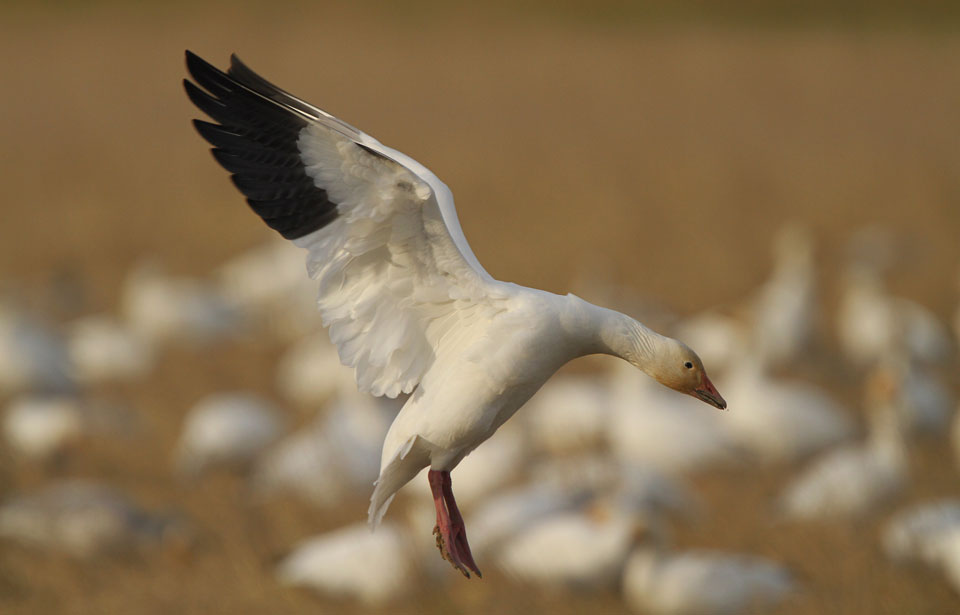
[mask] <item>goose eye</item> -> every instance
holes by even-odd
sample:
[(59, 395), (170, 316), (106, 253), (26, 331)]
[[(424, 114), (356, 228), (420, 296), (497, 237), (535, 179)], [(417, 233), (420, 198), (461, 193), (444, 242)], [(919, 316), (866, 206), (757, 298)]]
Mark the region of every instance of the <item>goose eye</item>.
[(692, 362), (688, 361), (684, 363), (684, 367), (688, 369), (692, 369), (693, 367), (693, 366)]

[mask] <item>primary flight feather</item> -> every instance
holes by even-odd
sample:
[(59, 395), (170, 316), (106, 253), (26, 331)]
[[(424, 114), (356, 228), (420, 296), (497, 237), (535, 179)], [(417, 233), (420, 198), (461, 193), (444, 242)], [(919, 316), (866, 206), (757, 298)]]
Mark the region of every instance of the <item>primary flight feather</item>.
[(274, 86), (233, 57), (226, 74), (188, 51), (187, 67), (195, 82), (183, 81), (190, 100), (217, 123), (194, 120), (194, 125), (253, 209), (270, 227), (307, 251), (308, 272), (319, 284), (318, 308), (343, 363), (355, 369), (359, 389), (378, 395), (411, 394), (386, 435), (378, 478), (369, 509), (370, 524), (377, 525), (396, 492), (426, 466), (437, 512), (436, 532), (442, 555), (464, 574), (481, 574), (470, 552), (463, 523), (453, 495), (449, 472), (523, 405), (561, 365), (585, 354), (604, 353), (622, 357), (664, 385), (721, 408), (727, 407), (694, 352), (679, 341), (659, 335), (628, 316), (589, 303), (573, 295), (562, 296), (493, 279), (478, 262), (459, 227), (451, 191), (426, 167), (340, 120)]

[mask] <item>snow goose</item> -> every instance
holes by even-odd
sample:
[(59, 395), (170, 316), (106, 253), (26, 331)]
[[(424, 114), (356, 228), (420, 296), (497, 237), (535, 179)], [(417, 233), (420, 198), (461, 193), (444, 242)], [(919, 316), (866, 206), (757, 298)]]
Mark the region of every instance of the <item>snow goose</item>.
[(618, 584), (627, 557), (633, 545), (638, 524), (643, 521), (599, 500), (586, 510), (569, 511), (555, 514), (539, 520), (515, 534), (511, 540), (503, 545), (495, 559), (498, 566), (509, 576), (520, 582), (535, 585), (550, 590), (564, 589), (585, 590), (611, 589)]
[(818, 323), (816, 278), (812, 239), (806, 229), (795, 225), (782, 228), (775, 239), (774, 252), (774, 270), (771, 277), (764, 283), (753, 305), (753, 328), (754, 350), (763, 362), (774, 365), (782, 365), (799, 359), (803, 353), (813, 348)]
[(175, 459), (177, 470), (184, 476), (193, 477), (212, 466), (232, 466), (245, 465), (279, 436), (283, 424), (273, 405), (255, 395), (237, 392), (212, 394), (198, 401), (185, 418), (183, 429), (176, 446)]
[(277, 238), (248, 250), (234, 257), (218, 268), (215, 274), (218, 289), (225, 298), (243, 309), (246, 314), (257, 316), (271, 333), (284, 340), (290, 340), (320, 328), (319, 316), (316, 309), (316, 287), (304, 273), (302, 251), (285, 240)]
[(630, 317), (589, 303), (573, 295), (561, 296), (495, 280), (484, 270), (470, 248), (459, 225), (451, 191), (424, 166), (340, 120), (270, 84), (233, 56), (226, 74), (187, 51), (187, 69), (196, 82), (183, 81), (190, 100), (217, 123), (194, 120), (194, 125), (256, 214), (286, 238), (307, 250), (308, 271), (320, 286), (318, 308), (343, 363), (355, 369), (359, 389), (378, 395), (412, 394), (390, 428), (383, 446), (380, 474), (369, 507), (370, 524), (378, 524), (396, 492), (426, 466), (436, 508), (438, 544), (442, 554), (465, 575), (479, 572), (470, 552), (462, 520), (452, 492), (450, 471), (522, 406), (558, 368), (577, 356), (603, 352), (621, 357), (665, 385), (721, 408), (726, 406), (694, 352), (676, 340), (659, 335)]
[(609, 392), (598, 378), (582, 375), (558, 375), (546, 383), (543, 387), (529, 402), (522, 417), (529, 435), (531, 448), (540, 452), (559, 454), (594, 447), (604, 441), (609, 420)]
[(184, 546), (192, 542), (192, 532), (182, 519), (172, 516), (147, 512), (137, 506), (123, 494), (107, 486), (88, 481), (70, 480), (47, 487), (36, 493), (15, 496), (5, 501), (0, 508), (0, 536), (26, 545), (61, 551), (77, 557), (90, 557), (108, 552), (123, 551), (138, 547), (165, 543)]
[(953, 344), (948, 329), (931, 311), (916, 302), (889, 294), (879, 271), (868, 265), (854, 263), (845, 273), (845, 282), (837, 315), (837, 333), (842, 350), (855, 363), (862, 366), (869, 365), (898, 350), (905, 350), (913, 357), (930, 364), (938, 364), (951, 355)]
[(31, 459), (46, 460), (53, 458), (73, 445), (83, 436), (85, 429), (85, 419), (83, 407), (79, 399), (73, 396), (61, 395), (34, 395), (22, 395), (14, 399), (5, 408), (3, 420), (3, 430), (6, 441), (17, 453)]
[(70, 361), (74, 377), (81, 383), (93, 383), (102, 381), (135, 379), (144, 376), (153, 366), (153, 351), (149, 344), (131, 331), (124, 324), (105, 314), (84, 317), (70, 324), (67, 339)]
[(70, 361), (66, 345), (54, 329), (22, 309), (10, 300), (0, 300), (0, 394), (12, 393), (24, 391), (66, 391), (74, 387), (70, 376)]
[(121, 298), (121, 312), (132, 330), (141, 338), (150, 343), (158, 343), (173, 340), (192, 342), (206, 342), (230, 336), (236, 332), (242, 323), (242, 315), (237, 305), (228, 300), (211, 284), (192, 278), (171, 276), (164, 271), (160, 264), (152, 260), (144, 260), (134, 266), (125, 280)]
[(736, 460), (740, 455), (736, 442), (722, 425), (736, 413), (721, 418), (714, 413), (708, 413), (690, 399), (671, 395), (647, 379), (639, 378), (634, 370), (616, 365), (612, 374), (610, 419), (607, 425), (607, 440), (615, 457), (625, 463), (641, 466), (645, 465), (672, 474), (695, 471)]
[[(309, 539), (298, 546), (277, 566), (276, 576), (283, 584), (309, 587), (320, 593), (356, 599), (370, 606), (381, 605), (400, 597), (411, 590), (414, 563), (408, 538), (400, 527), (385, 522), (378, 532), (372, 534), (364, 524), (355, 524)], [(371, 566), (371, 561), (376, 561), (377, 565)]]
[(723, 426), (740, 446), (760, 459), (770, 462), (791, 461), (849, 438), (853, 433), (853, 424), (848, 411), (821, 389), (811, 384), (776, 379), (767, 374), (765, 368), (754, 357), (746, 356), (724, 378), (723, 385), (731, 399), (735, 399), (739, 411), (731, 414), (723, 422)]
[(912, 433), (942, 434), (949, 425), (950, 417), (956, 402), (951, 392), (930, 368), (906, 353), (899, 352), (891, 355), (884, 359), (884, 364), (894, 371), (899, 381), (898, 389), (899, 393), (898, 407), (901, 412), (901, 420), (905, 428)]
[(305, 337), (291, 346), (280, 359), (277, 367), (276, 382), (278, 390), (287, 400), (305, 407), (315, 407), (330, 400), (340, 394), (349, 394), (357, 389), (354, 377), (350, 369), (341, 364), (336, 348), (330, 343), (329, 335), (325, 332), (320, 332)]
[(778, 564), (759, 557), (711, 551), (663, 552), (651, 545), (641, 545), (631, 553), (626, 563), (623, 575), (623, 591), (628, 605), (637, 612), (655, 615), (737, 615), (747, 612), (764, 612), (789, 595), (795, 588), (795, 583), (787, 570)]
[(885, 553), (892, 560), (902, 563), (923, 563), (929, 565), (937, 565), (941, 559), (945, 536), (960, 530), (960, 499), (944, 499), (914, 506), (898, 513), (884, 527), (881, 537), (882, 546)]
[(591, 494), (582, 490), (571, 490), (563, 486), (536, 483), (515, 488), (496, 494), (480, 503), (469, 515), (471, 523), (474, 546), (480, 555), (492, 552), (500, 548), (514, 536), (545, 517), (575, 509), (587, 501)]
[(907, 470), (907, 453), (897, 408), (895, 375), (881, 371), (872, 376), (868, 386), (867, 396), (869, 428), (867, 441), (859, 445), (842, 446), (817, 459), (787, 487), (780, 501), (781, 510), (787, 517), (797, 519), (831, 518), (866, 514), (901, 491), (905, 485)]

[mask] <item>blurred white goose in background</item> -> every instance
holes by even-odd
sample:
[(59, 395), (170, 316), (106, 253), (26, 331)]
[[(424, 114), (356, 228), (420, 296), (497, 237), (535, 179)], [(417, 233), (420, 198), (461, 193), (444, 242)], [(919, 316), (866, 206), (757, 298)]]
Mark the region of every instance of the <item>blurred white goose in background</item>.
[(599, 376), (559, 374), (546, 383), (528, 403), (520, 418), (527, 430), (532, 450), (546, 453), (559, 454), (594, 447), (604, 442), (609, 421), (610, 397), (608, 388)]
[(795, 361), (815, 345), (819, 320), (817, 284), (814, 257), (814, 242), (808, 230), (796, 224), (791, 224), (780, 229), (775, 238), (774, 249), (774, 269), (769, 279), (763, 284), (753, 304), (753, 350), (763, 364), (782, 365)]
[(157, 261), (145, 260), (135, 266), (129, 273), (122, 289), (121, 310), (126, 321), (136, 334), (151, 344), (173, 340), (185, 342), (206, 342), (235, 335), (242, 326), (243, 316), (237, 305), (229, 301), (211, 285), (197, 279), (172, 276), (166, 273)]
[(338, 505), (343, 497), (367, 492), (378, 473), (378, 456), (383, 438), (400, 405), (399, 401), (362, 394), (354, 388), (332, 400), (328, 405), (325, 413), (319, 415), (304, 427), (276, 443), (258, 457), (251, 478), (251, 483), (255, 491), (261, 494), (284, 492), (293, 493), (320, 507), (332, 508)]
[(317, 290), (315, 284), (306, 276), (302, 251), (291, 243), (277, 239), (271, 236), (270, 240), (235, 256), (217, 270), (215, 275), (220, 293), (231, 302), (241, 307), (246, 314), (259, 318), (273, 335), (283, 340), (292, 340), (321, 328), (320, 317), (316, 307)]
[(633, 545), (638, 522), (637, 518), (603, 502), (594, 502), (588, 509), (557, 513), (537, 520), (519, 531), (500, 548), (494, 559), (495, 563), (505, 574), (522, 583), (535, 585), (550, 590), (568, 589), (575, 590), (597, 590), (614, 588), (619, 582), (626, 559)]
[(34, 394), (17, 397), (10, 401), (5, 408), (3, 418), (3, 431), (6, 442), (18, 454), (28, 458), (40, 461), (49, 460), (76, 444), (86, 432), (86, 421), (81, 400), (75, 396), (67, 395)]
[(186, 416), (175, 450), (175, 462), (178, 472), (188, 477), (196, 476), (209, 467), (220, 466), (245, 466), (280, 435), (283, 427), (283, 420), (273, 405), (256, 395), (242, 392), (226, 392), (208, 395), (196, 403)]
[(866, 514), (901, 492), (905, 486), (908, 472), (906, 448), (897, 403), (899, 382), (895, 374), (885, 368), (873, 373), (868, 384), (866, 398), (869, 430), (866, 441), (859, 444), (844, 445), (817, 458), (797, 477), (787, 487), (779, 502), (780, 511), (790, 519), (825, 519)]
[(740, 455), (737, 445), (724, 426), (732, 417), (746, 410), (722, 415), (707, 411), (703, 406), (683, 397), (672, 395), (664, 388), (618, 365), (612, 371), (610, 418), (607, 427), (607, 440), (613, 455), (625, 463), (650, 466), (669, 473), (679, 473), (698, 470), (739, 459)]
[(132, 502), (123, 494), (107, 486), (88, 481), (72, 480), (55, 484), (32, 494), (10, 497), (0, 507), (0, 536), (25, 545), (60, 551), (79, 557), (89, 557), (101, 554), (169, 543), (182, 547), (192, 541), (192, 533), (182, 519), (146, 512)]
[(281, 358), (277, 367), (276, 382), (278, 390), (283, 397), (289, 401), (304, 407), (317, 407), (339, 394), (346, 395), (356, 392), (357, 388), (353, 370), (341, 364), (336, 348), (330, 341), (329, 336), (324, 330), (306, 337), (292, 345)]
[(870, 265), (854, 263), (847, 269), (837, 316), (837, 335), (842, 349), (849, 359), (861, 366), (868, 366), (894, 352), (905, 350), (913, 357), (929, 364), (940, 364), (952, 354), (953, 342), (947, 328), (930, 310), (915, 302), (889, 294), (879, 271)]
[(415, 564), (408, 536), (400, 526), (386, 521), (374, 533), (364, 524), (354, 524), (304, 541), (279, 563), (276, 569), (276, 576), (280, 582), (289, 585), (308, 587), (324, 595), (355, 599), (369, 606), (379, 606), (402, 597), (413, 590)]
[(340, 461), (324, 430), (324, 422), (321, 417), (317, 419), (268, 448), (257, 460), (251, 475), (251, 486), (258, 495), (272, 495), (278, 493), (290, 493), (301, 497), (314, 505), (325, 508), (335, 508), (346, 494), (346, 487), (341, 475)]
[(960, 530), (960, 499), (950, 498), (916, 505), (899, 512), (884, 526), (881, 537), (881, 541), (884, 552), (890, 559), (900, 563), (920, 563), (935, 566), (941, 561), (946, 536)]
[(590, 494), (584, 491), (572, 490), (560, 486), (535, 483), (497, 493), (479, 503), (475, 509), (468, 512), (471, 528), (471, 540), (473, 548), (478, 556), (486, 556), (505, 545), (512, 537), (521, 533), (534, 524), (550, 516), (578, 508), (589, 499)]
[(14, 301), (4, 298), (0, 302), (0, 394), (8, 394), (23, 391), (68, 391), (74, 386), (70, 377), (70, 360), (66, 345), (54, 328), (17, 306)]
[(730, 390), (731, 399), (736, 399), (737, 411), (723, 417), (722, 426), (738, 445), (764, 461), (771, 462), (791, 461), (847, 439), (853, 434), (853, 425), (850, 413), (824, 391), (813, 384), (773, 379), (753, 357), (744, 357), (724, 378), (724, 387)]
[(653, 615), (738, 615), (749, 612), (767, 612), (797, 589), (789, 572), (780, 565), (760, 557), (703, 550), (671, 553), (656, 545), (643, 544), (631, 553), (626, 563), (622, 581), (624, 595), (627, 603), (635, 612)]
[(700, 504), (690, 489), (677, 478), (650, 466), (620, 461), (607, 454), (583, 453), (578, 455), (540, 459), (532, 465), (530, 471), (530, 480), (534, 483), (575, 493), (588, 493), (611, 501), (622, 510), (637, 514), (670, 513), (692, 518), (699, 512)]
[(900, 419), (905, 429), (912, 433), (941, 434), (947, 429), (956, 401), (954, 396), (930, 367), (900, 351), (890, 355), (882, 362), (896, 373), (898, 381), (898, 402), (897, 407), (901, 414)]
[(68, 350), (73, 376), (78, 382), (86, 384), (104, 381), (126, 380), (140, 378), (147, 374), (153, 367), (153, 351), (149, 344), (131, 331), (126, 325), (106, 314), (83, 317), (69, 325), (67, 338)]

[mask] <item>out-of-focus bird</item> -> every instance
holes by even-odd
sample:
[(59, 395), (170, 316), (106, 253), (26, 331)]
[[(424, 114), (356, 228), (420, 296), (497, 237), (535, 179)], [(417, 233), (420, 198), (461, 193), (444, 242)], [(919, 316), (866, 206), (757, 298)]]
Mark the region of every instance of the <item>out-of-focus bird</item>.
[(825, 519), (866, 514), (898, 494), (905, 486), (907, 475), (907, 453), (897, 403), (897, 376), (885, 369), (872, 374), (867, 391), (867, 414), (869, 428), (866, 442), (842, 446), (813, 461), (810, 466), (789, 484), (780, 500), (780, 508), (787, 517), (798, 519)]
[(23, 395), (10, 401), (4, 411), (3, 420), (3, 433), (7, 444), (20, 455), (36, 460), (49, 460), (76, 444), (82, 437), (86, 429), (85, 413), (80, 399), (71, 395), (45, 395)]
[(234, 335), (241, 327), (244, 317), (237, 305), (228, 300), (211, 284), (193, 278), (170, 276), (156, 261), (146, 260), (136, 265), (129, 273), (122, 288), (121, 305), (122, 314), (130, 328), (141, 338), (152, 344), (173, 340), (189, 342), (206, 342)]
[(610, 411), (609, 391), (598, 378), (584, 375), (558, 375), (547, 382), (529, 402), (521, 418), (527, 428), (531, 449), (548, 453), (559, 454), (595, 447), (605, 440)]
[(324, 331), (305, 337), (291, 346), (281, 358), (277, 368), (277, 385), (279, 392), (288, 400), (299, 405), (316, 407), (330, 400), (340, 394), (348, 394), (357, 390), (355, 378), (351, 370), (340, 363), (336, 348), (330, 342), (329, 335)]
[(649, 466), (673, 474), (694, 471), (737, 460), (741, 456), (737, 444), (723, 425), (734, 413), (720, 417), (714, 413), (705, 412), (703, 407), (683, 397), (674, 396), (630, 370), (617, 366), (613, 372), (611, 386), (611, 405), (606, 437), (613, 455), (624, 463)]
[(929, 364), (940, 364), (952, 354), (953, 342), (946, 326), (929, 310), (916, 302), (889, 294), (879, 271), (872, 267), (854, 263), (847, 269), (837, 317), (837, 329), (838, 339), (845, 354), (858, 365), (868, 366), (894, 353), (907, 352), (911, 357)]
[(763, 284), (753, 304), (753, 339), (752, 350), (764, 364), (781, 365), (796, 361), (814, 346), (819, 319), (813, 240), (808, 230), (796, 225), (790, 225), (780, 230), (775, 238), (774, 253), (774, 270), (770, 278)]
[(178, 471), (185, 476), (195, 476), (210, 467), (221, 466), (245, 466), (281, 434), (283, 422), (273, 405), (255, 395), (240, 392), (210, 394), (196, 403), (186, 417), (175, 451), (175, 461)]
[(951, 498), (928, 502), (913, 506), (898, 513), (884, 526), (881, 536), (882, 547), (886, 555), (893, 560), (902, 563), (922, 563), (932, 566), (938, 565), (941, 560), (947, 535), (960, 531), (960, 499)]
[(587, 590), (611, 589), (618, 584), (628, 555), (633, 545), (637, 521), (634, 516), (599, 501), (587, 509), (558, 513), (539, 520), (519, 531), (503, 545), (495, 558), (498, 567), (518, 581), (552, 590), (564, 589)]
[(187, 52), (187, 67), (196, 84), (184, 81), (189, 99), (217, 123), (193, 122), (255, 212), (281, 234), (307, 250), (308, 271), (320, 286), (318, 307), (343, 363), (355, 368), (360, 390), (378, 395), (412, 394), (387, 433), (368, 517), (373, 526), (381, 520), (396, 492), (426, 466), (436, 508), (438, 544), (444, 557), (466, 575), (480, 572), (471, 555), (463, 522), (453, 494), (450, 473), (464, 457), (496, 431), (565, 363), (584, 354), (604, 353), (619, 356), (667, 386), (723, 409), (727, 405), (707, 376), (699, 357), (683, 343), (655, 333), (634, 319), (569, 295), (561, 296), (494, 280), (479, 264), (460, 229), (451, 191), (422, 164), (271, 84), (233, 57), (227, 74)]
[(294, 339), (321, 328), (320, 318), (316, 308), (316, 286), (304, 273), (303, 255), (300, 249), (286, 241), (272, 238), (267, 242), (256, 246), (233, 257), (216, 271), (215, 276), (219, 291), (227, 300), (240, 307), (247, 316), (254, 316), (264, 324), (269, 332), (283, 340)]
[(723, 427), (739, 446), (766, 462), (780, 462), (794, 460), (849, 438), (854, 431), (850, 413), (824, 391), (812, 384), (774, 379), (759, 362), (748, 357), (741, 360), (724, 378), (724, 388), (730, 391), (731, 399), (736, 399), (738, 411), (725, 417)]
[(2, 299), (0, 303), (0, 395), (24, 391), (63, 392), (73, 388), (73, 382), (70, 376), (70, 360), (66, 345), (54, 328), (17, 306), (13, 300)]
[(149, 513), (134, 504), (123, 494), (107, 486), (87, 481), (73, 480), (52, 485), (36, 493), (11, 497), (0, 505), (0, 536), (27, 545), (60, 551), (79, 557), (89, 557), (111, 552), (125, 551), (143, 546), (160, 545), (165, 542), (182, 546), (192, 540), (192, 533), (183, 520), (173, 516)]
[(592, 495), (588, 492), (577, 489), (570, 489), (565, 486), (536, 483), (504, 491), (484, 500), (468, 515), (471, 522), (472, 541), (478, 554), (485, 555), (493, 552), (504, 546), (516, 535), (549, 516), (573, 510), (584, 504)]
[(796, 585), (789, 572), (780, 565), (760, 557), (711, 551), (666, 552), (648, 545), (642, 545), (632, 552), (626, 563), (622, 581), (625, 598), (629, 606), (637, 612), (655, 615), (737, 615), (748, 612), (766, 612), (796, 589)]
[(898, 380), (898, 402), (897, 407), (900, 412), (900, 420), (907, 431), (913, 433), (941, 434), (948, 426), (956, 400), (950, 391), (930, 367), (904, 353), (896, 353), (884, 359), (881, 363), (895, 373)]
[(276, 569), (276, 577), (284, 584), (307, 587), (326, 595), (351, 598), (371, 606), (382, 605), (399, 598), (411, 591), (415, 564), (408, 538), (400, 527), (387, 522), (381, 525), (377, 532), (372, 532), (363, 524), (354, 524), (307, 540), (298, 546), (280, 562)]
[(106, 314), (85, 317), (72, 323), (69, 328), (67, 341), (72, 373), (75, 379), (82, 383), (92, 383), (104, 381), (137, 379), (146, 375), (153, 366), (153, 351), (149, 344), (131, 331), (122, 323)]

